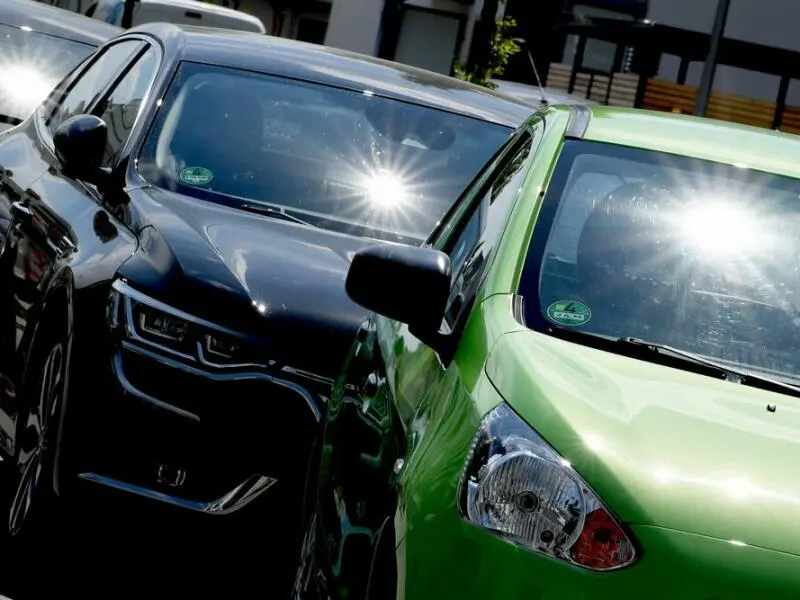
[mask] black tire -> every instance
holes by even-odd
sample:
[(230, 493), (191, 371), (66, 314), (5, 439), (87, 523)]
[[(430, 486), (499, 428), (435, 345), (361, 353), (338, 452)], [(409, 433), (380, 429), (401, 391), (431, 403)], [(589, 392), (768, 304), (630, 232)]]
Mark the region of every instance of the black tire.
[(61, 410), (65, 396), (67, 376), (67, 343), (63, 336), (50, 336), (46, 330), (45, 337), (35, 345), (29, 382), (26, 386), (26, 402), (18, 416), (16, 446), (14, 461), (14, 482), (8, 504), (7, 530), (13, 545), (38, 539), (43, 535), (56, 533), (52, 528), (58, 521), (57, 512), (59, 507), (53, 488), (54, 460)]

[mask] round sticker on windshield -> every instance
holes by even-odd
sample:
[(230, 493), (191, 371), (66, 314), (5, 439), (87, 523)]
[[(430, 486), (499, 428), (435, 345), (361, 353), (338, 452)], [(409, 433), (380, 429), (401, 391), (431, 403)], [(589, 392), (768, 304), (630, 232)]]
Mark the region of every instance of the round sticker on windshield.
[(189, 185), (198, 186), (206, 185), (211, 182), (214, 176), (210, 170), (203, 167), (190, 167), (183, 169), (180, 173), (180, 180)]
[(547, 316), (555, 323), (566, 326), (579, 326), (588, 323), (591, 318), (591, 312), (588, 306), (578, 301), (559, 301), (550, 305), (547, 310)]

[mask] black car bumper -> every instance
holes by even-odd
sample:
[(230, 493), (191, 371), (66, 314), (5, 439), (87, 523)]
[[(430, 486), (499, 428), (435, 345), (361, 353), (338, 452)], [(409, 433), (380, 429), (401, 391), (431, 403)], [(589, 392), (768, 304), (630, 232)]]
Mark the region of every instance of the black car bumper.
[(188, 362), (134, 339), (116, 338), (106, 331), (84, 334), (72, 356), (72, 377), (65, 421), (62, 460), (59, 465), (59, 485), (67, 490), (76, 478), (91, 487), (109, 488), (135, 498), (141, 497), (191, 512), (222, 516), (234, 513), (256, 500), (286, 515), (286, 509), (299, 513), (310, 453), (319, 425), (320, 412), (331, 385), (329, 380), (282, 369), (274, 363), (271, 368), (246, 365), (239, 368), (216, 368), (207, 364)]

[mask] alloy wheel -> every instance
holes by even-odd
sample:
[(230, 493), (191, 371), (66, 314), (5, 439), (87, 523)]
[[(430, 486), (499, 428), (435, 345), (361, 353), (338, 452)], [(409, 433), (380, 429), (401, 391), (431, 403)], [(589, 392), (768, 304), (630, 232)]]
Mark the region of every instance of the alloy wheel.
[(35, 401), (30, 407), (26, 417), (25, 427), (21, 434), (17, 459), (20, 475), (18, 486), (10, 508), (8, 526), (10, 535), (17, 536), (28, 519), (47, 457), (50, 427), (63, 390), (64, 376), (64, 347), (59, 343), (52, 347), (42, 367), (36, 389)]

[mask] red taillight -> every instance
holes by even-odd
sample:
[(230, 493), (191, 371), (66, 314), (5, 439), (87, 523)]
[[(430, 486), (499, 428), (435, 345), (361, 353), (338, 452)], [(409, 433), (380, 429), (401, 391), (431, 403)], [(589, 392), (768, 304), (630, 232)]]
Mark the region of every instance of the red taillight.
[(586, 515), (584, 526), (578, 538), (570, 549), (569, 553), (574, 562), (587, 568), (605, 570), (626, 564), (631, 560), (633, 553), (633, 548), (625, 533), (604, 508), (598, 508)]

